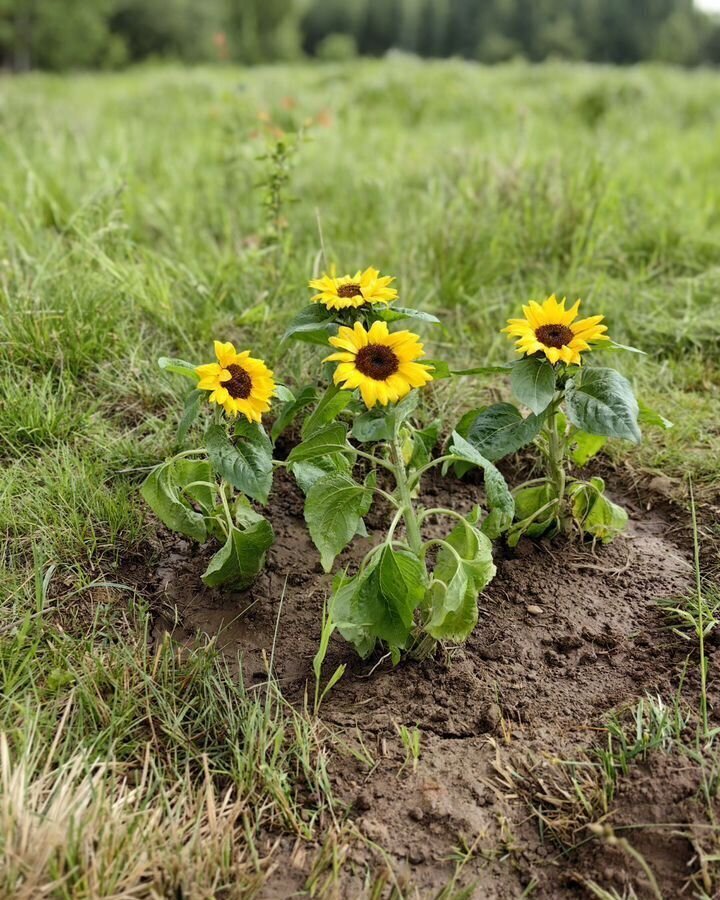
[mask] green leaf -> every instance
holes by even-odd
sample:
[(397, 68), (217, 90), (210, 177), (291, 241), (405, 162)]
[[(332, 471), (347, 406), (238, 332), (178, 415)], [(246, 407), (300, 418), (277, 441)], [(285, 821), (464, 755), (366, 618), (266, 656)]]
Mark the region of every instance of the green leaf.
[(328, 339), (337, 329), (333, 315), (321, 304), (310, 304), (302, 309), (290, 323), (282, 338), (282, 343), (290, 338), (309, 343), (327, 345)]
[(373, 492), (358, 484), (349, 476), (342, 474), (330, 474), (319, 479), (309, 488), (304, 509), (304, 515), (313, 541), (320, 552), (323, 569), (328, 573), (331, 569), (336, 555), (342, 551), (356, 534), (361, 518), (367, 513), (372, 502)]
[(188, 458), (175, 459), (172, 465), (176, 484), (181, 487), (186, 495), (201, 506), (204, 513), (208, 516), (213, 516), (216, 503), (215, 477), (210, 463), (205, 460), (195, 460)]
[(341, 423), (334, 423), (314, 432), (311, 436), (293, 448), (288, 457), (288, 463), (310, 460), (327, 455), (352, 450), (347, 440), (347, 427)]
[(196, 381), (200, 379), (195, 370), (195, 366), (191, 363), (181, 359), (177, 358), (159, 357), (158, 364), (160, 368), (171, 373), (182, 375)]
[(397, 404), (391, 404), (387, 406), (368, 410), (355, 418), (352, 428), (352, 437), (360, 443), (391, 441), (402, 423), (410, 416), (417, 406), (418, 402), (417, 392), (412, 392)]
[(184, 411), (178, 426), (177, 433), (177, 437), (178, 443), (182, 444), (190, 428), (197, 418), (199, 411), (201, 398), (204, 392), (197, 390), (193, 390), (187, 396), (184, 402)]
[(604, 447), (608, 439), (606, 436), (590, 434), (584, 431), (579, 431), (572, 435), (571, 441), (573, 446), (570, 456), (573, 462), (578, 466), (582, 467)]
[(413, 449), (409, 464), (410, 467), (417, 469), (428, 463), (432, 457), (432, 452), (438, 441), (440, 433), (440, 424), (437, 422), (423, 429), (411, 429), (411, 436)]
[(526, 357), (513, 364), (511, 371), (511, 387), (518, 400), (532, 410), (537, 415), (543, 412), (553, 399), (555, 392), (555, 372), (548, 360), (531, 357)]
[(454, 376), (468, 376), (479, 375), (502, 374), (509, 374), (514, 364), (505, 364), (507, 365), (491, 366), (486, 366), (474, 367), (466, 369), (456, 370), (451, 370), (450, 374)]
[(512, 495), (503, 476), (496, 467), (461, 436), (455, 431), (451, 437), (450, 452), (458, 458), (484, 469), (485, 491), (487, 500), (490, 511), (483, 524), (482, 530), (489, 538), (494, 539), (510, 526), (513, 520), (515, 505)]
[(261, 427), (242, 420), (235, 426), (236, 439), (234, 444), (230, 439), (224, 427), (217, 425), (212, 425), (206, 430), (205, 441), (210, 461), (217, 474), (246, 495), (264, 504), (267, 500), (272, 483), (272, 454), (270, 441)]
[(496, 568), (493, 562), (491, 542), (487, 536), (469, 523), (459, 522), (445, 541), (455, 552), (443, 546), (437, 556), (430, 596), (432, 611), (426, 629), (434, 638), (441, 640), (464, 641), (476, 625), (478, 616), (477, 601), (478, 594), (483, 590), (496, 574)]
[(413, 613), (424, 597), (426, 577), (424, 566), (416, 556), (406, 551), (396, 551), (387, 545), (381, 551), (378, 559), (360, 576), (343, 585), (344, 590), (335, 594), (330, 605), (340, 633), (356, 645), (361, 655), (367, 655), (374, 645), (376, 639), (382, 640), (392, 648), (402, 649), (406, 646), (414, 624)]
[(223, 584), (236, 589), (243, 589), (249, 586), (264, 567), (266, 551), (274, 542), (274, 531), (267, 519), (251, 510), (244, 510), (242, 528), (233, 528), (225, 544), (212, 558), (202, 578), (203, 582), (211, 588)]
[(569, 420), (576, 427), (591, 434), (625, 439), (634, 442), (640, 442), (641, 436), (638, 421), (639, 408), (630, 384), (624, 377), (611, 368), (592, 367), (583, 369), (578, 378), (569, 379), (566, 385), (566, 409)]
[(339, 413), (349, 404), (353, 397), (353, 391), (340, 390), (336, 385), (330, 384), (321, 398), (316, 408), (303, 425), (302, 432), (303, 437), (307, 437), (319, 428), (334, 421)]
[(654, 410), (649, 407), (641, 401), (638, 401), (639, 409), (638, 422), (643, 425), (654, 426), (667, 430), (673, 427), (673, 423)]
[(351, 461), (346, 453), (333, 453), (321, 458), (293, 463), (289, 468), (305, 496), (316, 481), (328, 474), (335, 474), (340, 473), (350, 475), (352, 467)]
[(646, 352), (637, 348), (619, 343), (613, 340), (609, 340), (607, 343), (603, 342), (600, 346), (595, 348), (596, 350), (609, 351), (625, 351), (643, 355), (647, 355)]
[(433, 324), (439, 324), (440, 320), (435, 316), (423, 311), (411, 308), (394, 306), (385, 308), (375, 307), (373, 311), (375, 317), (386, 322), (393, 322), (407, 319), (411, 319), (425, 322)]
[(530, 444), (541, 429), (545, 416), (530, 414), (526, 419), (512, 403), (499, 403), (474, 411), (474, 417), (471, 421), (466, 416), (460, 421), (464, 437), (475, 449), (489, 460), (493, 462)]
[(587, 482), (575, 482), (571, 487), (569, 493), (572, 500), (572, 512), (580, 530), (605, 544), (610, 542), (626, 528), (628, 521), (628, 513), (604, 495), (605, 485), (603, 479), (596, 477)]
[(423, 359), (418, 362), (432, 367), (432, 376), (434, 381), (445, 379), (451, 377), (451, 371), (447, 362), (441, 360), (427, 359)]
[(203, 515), (194, 510), (188, 501), (182, 494), (177, 471), (171, 461), (158, 467), (151, 472), (141, 486), (141, 495), (161, 521), (170, 529), (185, 535), (201, 543), (206, 540), (207, 530)]
[(274, 442), (292, 423), (300, 411), (307, 406), (315, 402), (317, 396), (317, 392), (313, 386), (306, 386), (298, 393), (297, 397), (293, 397), (286, 402), (281, 406), (271, 429), (271, 437)]

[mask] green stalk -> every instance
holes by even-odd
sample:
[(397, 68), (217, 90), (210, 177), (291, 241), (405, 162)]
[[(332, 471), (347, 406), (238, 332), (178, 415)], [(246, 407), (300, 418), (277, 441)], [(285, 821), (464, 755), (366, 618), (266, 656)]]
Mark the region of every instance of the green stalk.
[(700, 555), (698, 527), (692, 479), (690, 476), (688, 480), (689, 488), (692, 526), (693, 532), (694, 566), (698, 609), (698, 617), (696, 627), (699, 645), (701, 691), (700, 704), (703, 732), (703, 739), (707, 739), (709, 728), (707, 698), (707, 666), (705, 654), (704, 637), (705, 626), (704, 619), (704, 600), (702, 590), (702, 583), (700, 563)]
[(419, 557), (421, 556), (423, 544), (418, 520), (415, 511), (412, 499), (410, 486), (399, 440), (395, 437), (391, 445), (391, 452), (394, 473), (409, 545), (413, 553)]

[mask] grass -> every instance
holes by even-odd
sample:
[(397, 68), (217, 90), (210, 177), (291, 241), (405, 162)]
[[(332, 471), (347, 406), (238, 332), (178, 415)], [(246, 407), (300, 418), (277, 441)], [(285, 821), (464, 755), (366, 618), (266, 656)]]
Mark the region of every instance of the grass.
[[(606, 313), (614, 339), (646, 349), (646, 359), (627, 354), (619, 360), (645, 402), (676, 423), (669, 432), (653, 432), (627, 457), (634, 468), (679, 479), (692, 474), (700, 502), (712, 496), (720, 474), (720, 329), (716, 302), (720, 286), (719, 79), (710, 72), (641, 67), (626, 71), (555, 64), (487, 69), (460, 62), (426, 63), (405, 59), (340, 66), (257, 69), (138, 69), (121, 75), (4, 77), (0, 111), (0, 542), (0, 662), (4, 690), (0, 699), (0, 843), (6, 862), (0, 873), (0, 893), (21, 897), (143, 896), (149, 884), (159, 895), (232, 896), (230, 883), (251, 896), (272, 863), (267, 834), (275, 830), (307, 840), (334, 828), (335, 810), (325, 771), (328, 745), (315, 720), (287, 707), (271, 683), (264, 693), (248, 692), (211, 648), (180, 655), (167, 645), (148, 651), (149, 614), (143, 597), (126, 587), (125, 568), (147, 553), (154, 533), (136, 490), (143, 472), (174, 448), (184, 385), (156, 368), (160, 354), (206, 361), (216, 336), (254, 347), (291, 384), (316, 376), (318, 355), (310, 348), (279, 349), (278, 336), (306, 297), (306, 278), (326, 261), (347, 269), (373, 264), (397, 276), (403, 302), (441, 314), (444, 328), (427, 334), (430, 355), (464, 364), (504, 361), (511, 349), (498, 330), (523, 299), (553, 291), (584, 297), (588, 307)], [(429, 402), (448, 420), (486, 395), (482, 381), (440, 385)], [(285, 131), (304, 134), (278, 154), (266, 117)]]

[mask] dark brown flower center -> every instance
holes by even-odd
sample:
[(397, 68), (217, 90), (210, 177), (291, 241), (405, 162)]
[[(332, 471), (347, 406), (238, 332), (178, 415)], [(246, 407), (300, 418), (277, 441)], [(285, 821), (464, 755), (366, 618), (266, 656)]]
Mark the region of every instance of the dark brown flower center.
[(573, 332), (568, 326), (559, 324), (548, 324), (540, 326), (536, 329), (535, 334), (537, 340), (545, 346), (559, 349), (569, 344), (572, 340), (574, 336)]
[(232, 376), (230, 380), (222, 383), (222, 386), (226, 388), (231, 397), (235, 399), (247, 399), (251, 393), (252, 385), (252, 381), (248, 373), (239, 365), (233, 364), (226, 367)]
[(362, 294), (360, 285), (356, 283), (346, 283), (337, 288), (337, 295), (342, 298), (351, 298)]
[(399, 359), (391, 348), (385, 345), (369, 344), (358, 351), (355, 358), (355, 366), (362, 374), (375, 380), (383, 381), (399, 370)]

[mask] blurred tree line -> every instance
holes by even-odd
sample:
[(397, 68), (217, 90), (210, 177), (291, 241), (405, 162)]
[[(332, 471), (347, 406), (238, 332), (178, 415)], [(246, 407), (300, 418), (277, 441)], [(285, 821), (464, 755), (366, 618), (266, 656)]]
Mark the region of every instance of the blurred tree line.
[(535, 61), (553, 56), (624, 64), (653, 59), (687, 65), (720, 62), (720, 22), (696, 10), (692, 0), (0, 0), (0, 65), (14, 69), (113, 68), (149, 58), (169, 58), (192, 62), (224, 60), (252, 63), (309, 56), (339, 59), (359, 55), (380, 55), (394, 48), (430, 57), (459, 56), (491, 63), (519, 56)]

